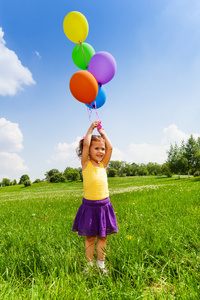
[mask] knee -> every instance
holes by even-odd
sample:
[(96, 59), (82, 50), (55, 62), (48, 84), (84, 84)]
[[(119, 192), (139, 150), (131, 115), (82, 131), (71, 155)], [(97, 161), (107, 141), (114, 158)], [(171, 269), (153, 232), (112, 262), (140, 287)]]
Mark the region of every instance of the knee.
[(93, 236), (95, 237), (86, 236), (86, 241), (91, 244), (93, 244), (95, 242), (95, 238), (97, 237)]
[(104, 236), (106, 237), (98, 236), (97, 235), (97, 240), (100, 241), (106, 241), (106, 238), (108, 237)]

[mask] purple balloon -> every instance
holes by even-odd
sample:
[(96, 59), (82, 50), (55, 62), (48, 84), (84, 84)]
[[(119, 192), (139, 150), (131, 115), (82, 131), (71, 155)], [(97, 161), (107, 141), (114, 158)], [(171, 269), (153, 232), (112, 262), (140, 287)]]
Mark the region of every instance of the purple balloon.
[(93, 55), (89, 62), (88, 71), (94, 75), (100, 85), (105, 84), (111, 80), (114, 77), (116, 70), (117, 67), (116, 62), (114, 58), (110, 53), (103, 51), (102, 51)]

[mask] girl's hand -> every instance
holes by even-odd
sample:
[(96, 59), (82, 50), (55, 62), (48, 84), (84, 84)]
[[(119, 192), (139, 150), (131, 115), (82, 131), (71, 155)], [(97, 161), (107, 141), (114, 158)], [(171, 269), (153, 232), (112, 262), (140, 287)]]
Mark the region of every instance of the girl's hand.
[(99, 134), (103, 136), (105, 133), (104, 128), (99, 129), (98, 132), (101, 133)]
[(93, 129), (97, 128), (99, 122), (98, 121), (94, 121), (91, 125), (92, 130), (95, 130)]
[(102, 135), (103, 136), (105, 132), (104, 133), (104, 128), (102, 128), (101, 121), (99, 121), (98, 124), (97, 129), (101, 136)]

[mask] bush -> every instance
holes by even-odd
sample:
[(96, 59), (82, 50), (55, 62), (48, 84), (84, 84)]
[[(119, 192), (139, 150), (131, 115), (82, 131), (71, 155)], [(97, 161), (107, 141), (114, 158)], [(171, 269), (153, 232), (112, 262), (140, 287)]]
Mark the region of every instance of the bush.
[(50, 171), (46, 172), (45, 176), (45, 180), (51, 182), (51, 177), (58, 173), (60, 173), (58, 169), (51, 169)]
[(31, 186), (31, 181), (27, 179), (28, 180), (26, 180), (23, 182), (25, 187)]
[(64, 176), (65, 176), (67, 180), (73, 181), (77, 181), (80, 180), (80, 173), (79, 169), (75, 169), (68, 167), (67, 167), (64, 172)]
[(116, 177), (118, 172), (116, 169), (110, 169), (107, 171), (108, 177)]
[(25, 184), (23, 183), (27, 180), (30, 180), (29, 176), (26, 174), (24, 175), (22, 175), (20, 179), (19, 184)]
[(38, 183), (42, 182), (41, 181), (40, 179), (36, 179), (33, 183), (33, 184)]
[(5, 178), (4, 177), (1, 184), (4, 188), (6, 186), (10, 186), (11, 185), (11, 181), (9, 179)]
[(66, 182), (66, 179), (62, 173), (55, 173), (54, 175), (50, 177), (50, 181), (51, 183)]

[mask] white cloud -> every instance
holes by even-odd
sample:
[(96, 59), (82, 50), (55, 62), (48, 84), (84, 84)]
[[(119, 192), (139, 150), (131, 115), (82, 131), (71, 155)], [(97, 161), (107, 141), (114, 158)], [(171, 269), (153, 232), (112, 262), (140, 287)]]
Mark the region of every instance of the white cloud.
[(39, 52), (37, 51), (35, 51), (36, 56), (40, 58), (41, 60), (41, 56)]
[(179, 146), (183, 140), (186, 141), (190, 136), (190, 135), (185, 133), (178, 129), (176, 125), (174, 124), (171, 125), (163, 130), (164, 134), (164, 137), (162, 141), (162, 145), (167, 145), (174, 144), (176, 142)]
[(15, 95), (19, 89), (20, 90), (21, 90), (23, 85), (28, 85), (35, 84), (35, 81), (34, 81), (31, 73), (28, 68), (23, 66), (21, 62), (15, 52), (11, 50), (6, 47), (6, 43), (3, 37), (4, 33), (1, 27), (0, 28), (0, 95)]
[(0, 121), (0, 151), (14, 152), (17, 151), (17, 152), (22, 150), (23, 149), (22, 140), (23, 142), (23, 137), (21, 132), (17, 123), (13, 123), (9, 121), (8, 122), (5, 118), (1, 118)]
[(28, 169), (28, 167), (23, 164), (24, 162), (25, 161), (16, 154), (17, 153), (0, 152), (0, 166), (1, 172), (3, 169), (3, 172), (13, 171), (15, 173), (25, 171), (29, 170)]
[[(130, 162), (140, 163), (144, 163), (153, 162), (161, 164), (165, 162), (167, 158), (167, 150), (169, 150), (171, 142), (173, 145), (176, 141), (179, 146), (181, 144), (182, 140), (187, 141), (190, 135), (179, 130), (175, 124), (173, 124), (163, 129), (163, 137), (159, 145), (155, 145), (144, 143), (139, 144), (131, 143), (127, 149), (123, 150), (116, 148), (113, 149), (111, 160), (116, 160)], [(80, 137), (77, 137), (76, 141), (70, 144), (64, 143), (59, 143), (55, 148), (55, 154), (51, 156), (51, 159), (47, 161), (50, 164), (55, 164), (59, 170), (60, 167), (64, 169), (68, 166), (75, 167), (80, 167), (80, 161), (76, 155), (76, 150)], [(192, 134), (196, 140), (200, 135), (200, 134)]]
[(0, 181), (4, 178), (8, 178), (12, 180), (15, 179), (19, 179), (23, 172), (26, 172), (30, 169), (25, 165), (24, 164), (24, 160), (18, 155), (16, 153), (0, 152)]
[[(56, 163), (57, 168), (61, 167), (62, 168), (66, 168), (67, 166), (74, 167), (80, 167), (81, 165), (79, 158), (78, 158), (76, 153), (76, 149), (78, 146), (81, 137), (77, 137), (75, 141), (70, 144), (64, 143), (58, 143), (54, 150), (56, 152), (55, 154), (51, 156), (50, 160), (47, 161), (48, 164), (52, 164)], [(122, 151), (114, 147), (111, 160), (125, 160), (126, 158)]]
[[(0, 180), (5, 177), (8, 178), (13, 179), (21, 175), (22, 172), (27, 172), (28, 168), (25, 164), (24, 166), (24, 161), (19, 155), (14, 152), (20, 152), (23, 148), (22, 142), (23, 140), (23, 136), (19, 128), (19, 125), (6, 120), (5, 118), (1, 118), (0, 121)], [(7, 174), (6, 176), (4, 175)]]
[(46, 161), (50, 164), (56, 162), (56, 164), (59, 168), (59, 164), (62, 165), (63, 168), (65, 168), (68, 166), (76, 167), (80, 167), (80, 161), (77, 156), (76, 153), (76, 149), (81, 138), (82, 137), (77, 137), (76, 141), (72, 142), (71, 144), (63, 143), (58, 143), (58, 144), (55, 148), (55, 154), (51, 156), (50, 160)]
[[(182, 140), (186, 141), (189, 139), (190, 135), (179, 130), (175, 124), (173, 124), (168, 127), (163, 129), (164, 136), (160, 144), (161, 145), (153, 145), (144, 143), (140, 144), (135, 144), (131, 143), (128, 150), (127, 157), (128, 161), (137, 163), (141, 163), (156, 162), (161, 164), (165, 162), (167, 158), (167, 149), (168, 151), (170, 147), (170, 143), (174, 145), (175, 141), (180, 147)], [(193, 134), (194, 138), (197, 139), (200, 135), (200, 134)]]
[(165, 146), (157, 146), (144, 143), (142, 144), (131, 144), (128, 150), (128, 161), (131, 162), (139, 163), (143, 163), (147, 164), (149, 162), (156, 162), (162, 164), (166, 160), (167, 156), (166, 151), (168, 148)]
[[(81, 138), (82, 137), (77, 137), (75, 142), (70, 143), (72, 144), (63, 143), (59, 143), (55, 148), (55, 154), (51, 156), (50, 160), (46, 161), (50, 164), (56, 162), (56, 165), (60, 163), (62, 163), (62, 167), (63, 165), (65, 169), (66, 166), (76, 167), (80, 167), (81, 165), (76, 153), (76, 149)], [(120, 150), (116, 148), (113, 149), (112, 158), (110, 159), (114, 160), (118, 160), (121, 161), (126, 159), (126, 155)]]
[[(180, 146), (182, 141), (184, 141), (186, 142), (189, 138), (191, 134), (184, 133), (183, 131), (179, 130), (175, 124), (173, 124), (163, 130), (164, 134), (164, 137), (162, 141), (162, 145), (165, 145), (169, 146), (170, 144), (174, 144), (176, 142), (178, 146)], [(200, 134), (196, 133), (192, 133), (193, 136), (196, 140), (199, 136), (200, 138)]]
[(126, 161), (126, 156), (122, 151), (117, 148), (114, 147), (113, 150), (111, 160), (116, 161)]

